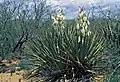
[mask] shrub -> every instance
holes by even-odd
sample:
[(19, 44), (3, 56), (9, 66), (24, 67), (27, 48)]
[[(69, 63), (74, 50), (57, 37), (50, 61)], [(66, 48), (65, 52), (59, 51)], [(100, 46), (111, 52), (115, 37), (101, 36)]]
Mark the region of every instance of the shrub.
[[(52, 27), (45, 31), (44, 39), (43, 37), (40, 37), (29, 42), (32, 44), (28, 44), (29, 52), (29, 56), (34, 63), (34, 64), (36, 67), (36, 73), (41, 73), (40, 70), (45, 71), (43, 74), (44, 77), (46, 77), (46, 81), (52, 82), (59, 81), (66, 79), (72, 81), (77, 81), (82, 78), (86, 79), (84, 81), (91, 78), (94, 74), (93, 69), (94, 71), (95, 62), (102, 56), (101, 53), (104, 47), (104, 42), (101, 36), (98, 37), (96, 31), (95, 33), (91, 33), (91, 32), (89, 29), (89, 22), (87, 19), (87, 17), (84, 12), (83, 8), (81, 9), (80, 9), (77, 21), (77, 26), (72, 27), (72, 25), (71, 25), (68, 27), (66, 27), (64, 19), (61, 17), (63, 17), (62, 10), (59, 10), (59, 13), (57, 13), (61, 15), (55, 15), (57, 16), (53, 17), (55, 21), (53, 27)], [(62, 20), (59, 20), (60, 19)]]

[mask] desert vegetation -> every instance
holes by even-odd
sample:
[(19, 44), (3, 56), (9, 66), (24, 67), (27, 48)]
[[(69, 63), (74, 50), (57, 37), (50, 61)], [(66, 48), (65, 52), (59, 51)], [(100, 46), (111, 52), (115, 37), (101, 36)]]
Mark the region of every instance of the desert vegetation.
[[(120, 82), (119, 76), (120, 58), (119, 59), (120, 49), (120, 22), (119, 13), (114, 13), (110, 10), (107, 12), (102, 10), (100, 6), (98, 6), (99, 15), (94, 16), (94, 10), (89, 12), (93, 14), (90, 16), (85, 12), (85, 8), (81, 6), (78, 10), (77, 18), (71, 19), (66, 19), (64, 11), (62, 8), (53, 8), (52, 5), (46, 3), (46, 0), (42, 0), (24, 1), (18, 2), (20, 1), (8, 1), (0, 2), (0, 78), (0, 82), (28, 82)], [(120, 9), (117, 6), (116, 9)]]

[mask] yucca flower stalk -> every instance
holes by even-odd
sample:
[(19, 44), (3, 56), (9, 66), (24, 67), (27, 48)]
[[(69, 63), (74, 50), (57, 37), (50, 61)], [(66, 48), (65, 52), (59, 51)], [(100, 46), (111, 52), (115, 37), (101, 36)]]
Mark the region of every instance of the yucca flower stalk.
[[(63, 31), (65, 27), (64, 17), (63, 10), (60, 8), (59, 8), (56, 15), (54, 16), (52, 16), (53, 22), (53, 28), (54, 28), (51, 33), (54, 35), (54, 34), (58, 34), (57, 38), (58, 38), (59, 43), (55, 44), (57, 45), (58, 53), (60, 53), (60, 45), (58, 44), (62, 44), (62, 39), (63, 41), (62, 37), (63, 35)], [(55, 33), (55, 31), (56, 31), (56, 32)]]
[(79, 13), (77, 19), (77, 30), (81, 30), (80, 31), (83, 35), (83, 36), (87, 35), (88, 37), (91, 33), (91, 31), (89, 29), (90, 22), (89, 21), (87, 18), (87, 16), (86, 16), (84, 8), (79, 8)]
[(53, 26), (56, 28), (54, 29), (58, 29), (58, 26), (60, 28), (64, 28), (64, 16), (63, 11), (60, 7), (57, 12), (56, 16), (52, 16), (53, 22)]

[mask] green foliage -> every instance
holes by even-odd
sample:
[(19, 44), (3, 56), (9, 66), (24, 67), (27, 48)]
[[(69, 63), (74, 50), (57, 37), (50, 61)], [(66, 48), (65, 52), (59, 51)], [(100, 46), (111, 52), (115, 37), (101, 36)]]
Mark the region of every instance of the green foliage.
[[(18, 65), (23, 69), (29, 69), (35, 67), (33, 66), (37, 67), (35, 69), (37, 73), (42, 70), (44, 76), (52, 82), (56, 80), (65, 79), (69, 79), (73, 80), (78, 79), (83, 77), (87, 78), (88, 75), (88, 77), (92, 77), (94, 72), (92, 71), (96, 70), (100, 72), (99, 73), (103, 74), (103, 73), (111, 75), (111, 79), (115, 72), (120, 72), (119, 70), (120, 62), (120, 27), (120, 20), (119, 18), (115, 19), (110, 17), (115, 17), (113, 16), (107, 16), (102, 12), (103, 13), (99, 16), (105, 16), (107, 17), (97, 17), (92, 20), (92, 18), (91, 17), (90, 24), (90, 25), (84, 12), (80, 10), (77, 21), (77, 26), (76, 24), (76, 20), (72, 19), (73, 20), (65, 19), (64, 21), (64, 15), (61, 10), (59, 10), (59, 14), (55, 17), (54, 18), (54, 26), (52, 26), (51, 17), (51, 7), (48, 5), (46, 5), (46, 0), (40, 0), (40, 2), (35, 0), (33, 0), (33, 5), (30, 7), (23, 2), (9, 1), (5, 1), (2, 3), (0, 3), (0, 57), (7, 59), (11, 59), (12, 57), (19, 56), (23, 59), (21, 59), (21, 63)], [(1, 64), (0, 69), (0, 73), (1, 72), (5, 71), (3, 66)], [(26, 62), (23, 57), (20, 56), (25, 56), (25, 57)], [(87, 32), (92, 33), (88, 35)], [(27, 45), (29, 50), (26, 49)], [(96, 65), (98, 68), (100, 69), (96, 69)], [(29, 52), (28, 56), (26, 53)], [(27, 61), (30, 57), (30, 62), (29, 60)], [(34, 63), (34, 66), (31, 65)], [(85, 29), (82, 27), (86, 27)], [(85, 33), (84, 37), (83, 33)], [(111, 73), (112, 70), (112, 75)]]
[[(120, 63), (119, 65), (120, 57), (119, 58), (120, 54), (119, 56), (120, 52), (120, 30), (119, 26), (120, 28), (120, 23), (119, 18), (115, 19), (110, 17), (109, 15), (108, 18), (98, 18), (97, 20), (97, 18), (93, 20), (91, 20), (92, 24), (91, 26), (97, 27), (96, 28), (98, 33), (100, 36), (103, 32), (103, 36), (105, 37), (103, 37), (106, 42), (105, 48), (104, 48), (102, 60), (101, 60), (98, 62), (97, 63), (98, 65), (96, 66), (100, 67), (100, 71), (102, 74), (106, 74), (107, 75), (108, 73), (107, 79), (112, 79), (113, 76), (115, 72), (118, 72), (119, 74), (120, 70), (119, 72), (119, 67)], [(113, 13), (112, 15), (114, 15)]]
[(29, 7), (28, 4), (30, 4), (25, 2), (25, 1), (20, 2), (18, 1), (13, 1), (7, 0), (9, 1), (4, 1), (0, 3), (0, 57), (10, 59), (13, 57), (18, 56), (25, 55), (25, 53), (23, 51), (25, 46), (24, 44), (29, 40), (35, 37), (37, 36), (35, 35), (39, 35), (40, 29), (46, 25), (43, 24), (47, 21), (49, 21), (51, 11), (49, 10), (50, 6), (47, 5), (45, 0), (41, 0), (37, 1), (36, 0), (33, 2), (33, 6)]
[[(97, 33), (94, 33), (89, 36), (85, 35), (84, 37), (79, 30), (78, 31), (74, 25), (74, 27), (70, 27), (73, 25), (71, 25), (68, 27), (62, 28), (58, 30), (56, 30), (52, 27), (45, 31), (44, 38), (42, 36), (42, 38), (40, 37), (36, 39), (31, 41), (31, 45), (28, 45), (29, 50), (29, 55), (34, 63), (35, 66), (38, 67), (38, 71), (40, 69), (46, 68), (45, 69), (49, 70), (49, 73), (47, 73), (47, 77), (49, 78), (49, 82), (51, 82), (62, 79), (63, 78), (69, 79), (80, 78), (87, 76), (88, 76), (89, 79), (93, 74), (92, 70), (94, 70), (95, 62), (102, 56), (101, 51), (103, 50), (104, 46), (104, 41), (102, 40), (102, 36), (100, 39), (97, 35)], [(89, 75), (90, 73), (90, 77)]]

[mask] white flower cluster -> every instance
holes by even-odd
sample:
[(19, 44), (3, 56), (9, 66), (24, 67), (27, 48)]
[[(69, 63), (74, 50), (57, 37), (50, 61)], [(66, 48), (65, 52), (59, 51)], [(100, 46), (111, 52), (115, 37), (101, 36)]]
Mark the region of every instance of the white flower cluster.
[(77, 29), (80, 30), (83, 35), (83, 36), (88, 35), (88, 37), (91, 33), (91, 32), (88, 28), (90, 24), (90, 23), (87, 19), (87, 17), (83, 8), (79, 8), (79, 13), (77, 19)]
[(59, 8), (56, 16), (52, 16), (53, 21), (53, 25), (60, 25), (63, 29), (64, 27), (64, 16), (61, 8)]
[[(87, 17), (83, 8), (79, 8), (79, 13), (77, 19), (77, 26), (76, 26), (78, 31), (80, 31), (83, 35), (83, 36), (87, 35), (88, 37), (91, 33), (91, 32), (88, 27), (89, 27), (90, 23), (87, 18)], [(58, 29), (59, 28), (56, 26), (61, 26), (59, 27), (64, 28), (64, 15), (61, 8), (59, 8), (56, 16), (52, 16), (53, 21), (53, 25), (57, 28), (54, 29)]]

